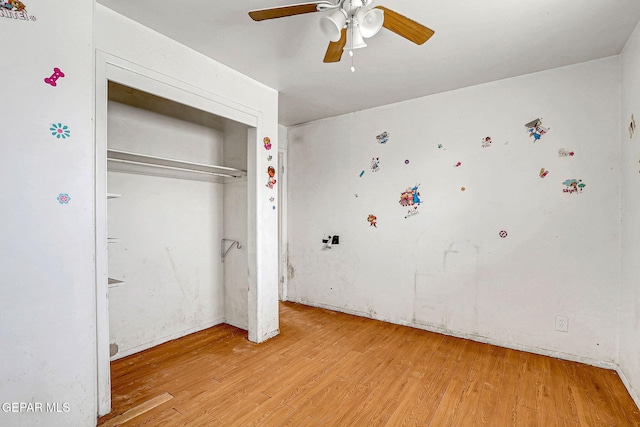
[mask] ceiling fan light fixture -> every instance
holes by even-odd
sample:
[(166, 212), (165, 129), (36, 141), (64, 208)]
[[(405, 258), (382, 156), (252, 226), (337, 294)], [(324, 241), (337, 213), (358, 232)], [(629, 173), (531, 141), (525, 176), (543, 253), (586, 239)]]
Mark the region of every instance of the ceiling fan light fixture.
[(384, 18), (384, 14), (383, 10), (377, 9), (373, 9), (366, 7), (359, 7), (355, 16), (358, 23), (361, 35), (365, 38), (370, 38), (377, 34), (383, 26)]
[(353, 21), (349, 26), (348, 35), (350, 39), (343, 49), (344, 50), (350, 50), (362, 48), (367, 47), (367, 46), (360, 31), (358, 26), (354, 25)]
[(348, 18), (346, 13), (343, 9), (339, 9), (327, 16), (323, 16), (320, 20), (320, 26), (322, 31), (332, 42), (336, 42), (340, 40), (341, 36), (341, 32), (345, 25)]

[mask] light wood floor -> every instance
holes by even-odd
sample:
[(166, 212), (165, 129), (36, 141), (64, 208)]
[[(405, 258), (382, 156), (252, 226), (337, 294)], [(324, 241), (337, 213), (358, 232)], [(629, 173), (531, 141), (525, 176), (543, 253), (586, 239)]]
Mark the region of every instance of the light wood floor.
[(640, 413), (615, 372), (590, 366), (527, 353), (291, 303), (283, 303), (280, 312), (281, 335), (261, 344), (248, 343), (245, 331), (226, 325), (216, 326), (112, 363), (112, 413), (99, 419), (100, 425), (151, 426), (385, 426), (530, 426), (551, 427), (640, 426)]

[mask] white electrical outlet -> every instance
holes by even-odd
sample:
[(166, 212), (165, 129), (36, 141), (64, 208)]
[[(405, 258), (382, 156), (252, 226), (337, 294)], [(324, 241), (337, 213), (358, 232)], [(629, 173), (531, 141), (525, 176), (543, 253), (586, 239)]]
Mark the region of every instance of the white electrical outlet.
[(564, 316), (556, 316), (555, 324), (556, 328), (556, 331), (567, 332), (568, 332), (568, 321), (569, 321), (568, 317)]

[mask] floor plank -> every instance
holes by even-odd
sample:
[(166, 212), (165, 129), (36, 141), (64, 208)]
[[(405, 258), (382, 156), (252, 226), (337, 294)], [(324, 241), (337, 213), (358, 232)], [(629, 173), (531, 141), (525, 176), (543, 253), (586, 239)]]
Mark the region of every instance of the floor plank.
[(282, 303), (280, 307), (281, 335), (259, 345), (248, 342), (246, 332), (228, 325), (220, 325), (161, 345), (111, 363), (112, 412), (97, 421), (100, 426), (403, 426), (429, 427), (454, 426), (498, 426), (585, 427), (640, 426), (640, 413), (615, 372), (586, 365), (484, 344), (458, 338), (292, 303)]

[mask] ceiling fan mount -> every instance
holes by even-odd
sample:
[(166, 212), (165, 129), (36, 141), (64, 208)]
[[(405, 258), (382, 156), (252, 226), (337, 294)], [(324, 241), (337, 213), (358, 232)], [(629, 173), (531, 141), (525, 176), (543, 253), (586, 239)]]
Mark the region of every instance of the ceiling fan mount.
[(271, 8), (253, 10), (249, 12), (249, 16), (256, 21), (271, 19), (316, 12), (330, 12), (321, 18), (320, 23), (321, 29), (330, 41), (323, 61), (327, 63), (340, 61), (343, 51), (366, 47), (365, 38), (373, 37), (383, 27), (416, 44), (421, 45), (434, 35), (434, 31), (396, 12), (382, 6), (370, 7), (374, 0), (320, 0), (305, 3), (301, 3)]

